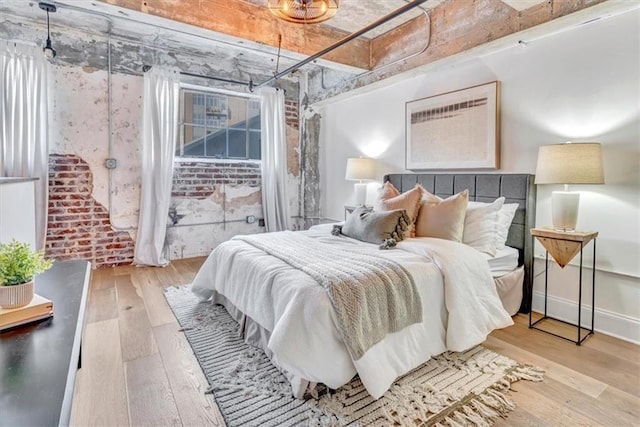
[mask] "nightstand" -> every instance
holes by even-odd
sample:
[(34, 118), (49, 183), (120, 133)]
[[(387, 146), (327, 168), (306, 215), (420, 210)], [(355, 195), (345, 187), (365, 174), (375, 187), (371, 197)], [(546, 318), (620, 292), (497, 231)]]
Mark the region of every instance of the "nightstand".
[[(534, 238), (538, 240), (546, 250), (545, 263), (545, 282), (544, 305), (544, 316), (532, 323), (532, 311), (529, 312), (529, 328), (536, 329), (570, 341), (580, 345), (589, 336), (594, 334), (595, 288), (596, 238), (599, 232), (565, 231), (560, 231), (549, 228), (534, 228), (530, 230), (532, 237), (532, 248), (534, 244)], [(549, 253), (562, 269), (579, 253), (580, 255), (579, 278), (578, 321), (576, 325), (547, 315), (548, 281)], [(582, 293), (583, 263), (583, 251), (585, 246), (593, 240), (592, 290), (591, 329), (583, 328), (581, 323)], [(546, 319), (551, 319), (577, 327), (577, 340), (570, 339), (536, 326)], [(581, 335), (583, 329), (588, 332), (583, 338)], [(533, 273), (533, 263), (531, 264), (532, 277), (535, 277)]]
[[(352, 205), (346, 205), (344, 206), (345, 214), (345, 220), (347, 219), (348, 215), (352, 213), (353, 211), (362, 206)], [(370, 206), (365, 206), (367, 205), (363, 206), (369, 211), (372, 211), (374, 207)]]

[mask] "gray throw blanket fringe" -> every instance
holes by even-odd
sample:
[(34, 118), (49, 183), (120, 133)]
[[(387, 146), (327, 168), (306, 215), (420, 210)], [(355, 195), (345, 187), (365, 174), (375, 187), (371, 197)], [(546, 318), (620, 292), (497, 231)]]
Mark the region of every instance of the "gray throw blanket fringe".
[(285, 231), (255, 235), (234, 237), (234, 239), (243, 241), (263, 251), (308, 274), (325, 289), (333, 305), (345, 344), (353, 360), (359, 360), (368, 349), (383, 339), (386, 335), (400, 330), (407, 326), (422, 321), (422, 309), (421, 300), (413, 279), (409, 272), (397, 262), (359, 248), (355, 250), (343, 250), (296, 232)]

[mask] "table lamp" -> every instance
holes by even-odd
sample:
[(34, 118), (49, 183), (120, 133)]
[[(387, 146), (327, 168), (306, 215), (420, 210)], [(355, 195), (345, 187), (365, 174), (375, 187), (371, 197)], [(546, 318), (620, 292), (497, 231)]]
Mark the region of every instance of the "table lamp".
[(359, 182), (354, 185), (356, 196), (356, 204), (359, 206), (364, 206), (366, 202), (366, 198), (367, 184), (363, 182), (375, 179), (375, 160), (368, 158), (348, 158), (347, 161), (345, 179)]
[(564, 191), (552, 191), (552, 221), (554, 229), (565, 231), (574, 231), (577, 223), (579, 200), (579, 192), (572, 192), (568, 190), (568, 184), (604, 184), (601, 148), (600, 143), (568, 143), (543, 146), (539, 148), (535, 180), (535, 184), (564, 184)]

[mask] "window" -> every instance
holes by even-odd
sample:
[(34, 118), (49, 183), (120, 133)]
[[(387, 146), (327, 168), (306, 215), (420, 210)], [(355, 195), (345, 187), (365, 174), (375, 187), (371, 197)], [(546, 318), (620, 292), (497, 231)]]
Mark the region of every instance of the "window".
[(176, 156), (224, 159), (261, 159), (261, 132), (260, 101), (256, 99), (204, 91), (183, 88), (180, 92), (180, 132)]

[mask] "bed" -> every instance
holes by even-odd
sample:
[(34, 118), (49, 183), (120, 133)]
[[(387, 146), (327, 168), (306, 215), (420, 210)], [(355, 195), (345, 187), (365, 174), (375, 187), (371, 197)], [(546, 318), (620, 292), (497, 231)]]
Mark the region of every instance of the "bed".
[(518, 250), (518, 265), (523, 267), (524, 272), (522, 298), (519, 311), (527, 314), (531, 308), (531, 293), (533, 285), (533, 279), (531, 275), (531, 267), (533, 260), (533, 251), (531, 238), (529, 230), (535, 226), (536, 188), (534, 184), (534, 175), (530, 174), (390, 174), (384, 176), (384, 182), (389, 181), (401, 192), (413, 187), (417, 183), (421, 184), (426, 190), (444, 198), (460, 192), (465, 189), (469, 189), (469, 200), (484, 202), (490, 202), (499, 197), (505, 197), (505, 203), (518, 203), (518, 207), (511, 225), (507, 239), (507, 245)]
[[(396, 378), (446, 350), (460, 351), (482, 342), (490, 331), (513, 324), (503, 307), (484, 256), (466, 245), (439, 239), (407, 239), (391, 250), (381, 251), (374, 245), (342, 236), (332, 236), (330, 224), (287, 235), (272, 233), (257, 240), (250, 236), (235, 238), (218, 246), (206, 260), (193, 282), (192, 290), (200, 299), (223, 305), (238, 323), (246, 341), (262, 348), (272, 361), (289, 378), (294, 396), (301, 398), (319, 383), (334, 389), (346, 384), (357, 374), (369, 393), (375, 398), (382, 396)], [(335, 302), (314, 278), (314, 272), (305, 270), (310, 257), (315, 257), (312, 246), (322, 246), (324, 252), (330, 252), (344, 264), (359, 264), (347, 259), (350, 253), (375, 254), (382, 261), (403, 266), (415, 283), (415, 291), (419, 296), (420, 321), (389, 332), (381, 339), (358, 349), (344, 343), (343, 313), (334, 309)], [(397, 174), (384, 177), (401, 191), (420, 183), (428, 191), (441, 196), (452, 195), (467, 188), (470, 200), (489, 202), (500, 196), (518, 204), (518, 211), (509, 230), (508, 244), (518, 250), (518, 263), (524, 267), (524, 295), (529, 296), (531, 251), (526, 234), (533, 217), (535, 199), (532, 175), (498, 174), (461, 175), (441, 174)], [(280, 250), (293, 252), (294, 259), (286, 262), (279, 255)], [(264, 239), (272, 239), (277, 250), (262, 247)], [(527, 311), (531, 303), (524, 297), (520, 309)]]

